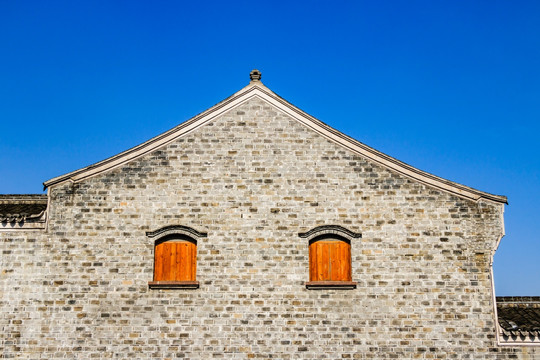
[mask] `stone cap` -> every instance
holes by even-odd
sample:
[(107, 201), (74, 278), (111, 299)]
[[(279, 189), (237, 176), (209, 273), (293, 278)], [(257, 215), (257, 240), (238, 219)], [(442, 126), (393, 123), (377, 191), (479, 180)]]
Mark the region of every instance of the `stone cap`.
[(260, 81), (262, 74), (259, 70), (255, 69), (250, 72), (250, 81), (254, 82), (255, 81)]

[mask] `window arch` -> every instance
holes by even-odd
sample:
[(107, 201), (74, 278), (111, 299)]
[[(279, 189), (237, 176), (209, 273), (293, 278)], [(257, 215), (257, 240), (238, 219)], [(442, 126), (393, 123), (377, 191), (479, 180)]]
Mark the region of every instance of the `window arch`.
[(309, 244), (309, 281), (305, 283), (308, 289), (334, 288), (347, 289), (352, 289), (356, 288), (357, 283), (352, 281), (351, 239), (361, 238), (361, 233), (356, 233), (337, 225), (326, 225), (317, 227), (305, 233), (299, 233), (299, 236), (308, 240)]
[(153, 281), (149, 282), (149, 288), (184, 288), (195, 289), (199, 287), (199, 283), (196, 279), (197, 257), (197, 240), (193, 237), (206, 237), (208, 234), (199, 232), (189, 227), (176, 225), (178, 226), (169, 226), (153, 232), (148, 232), (147, 236), (151, 238), (157, 237), (154, 243), (154, 262)]

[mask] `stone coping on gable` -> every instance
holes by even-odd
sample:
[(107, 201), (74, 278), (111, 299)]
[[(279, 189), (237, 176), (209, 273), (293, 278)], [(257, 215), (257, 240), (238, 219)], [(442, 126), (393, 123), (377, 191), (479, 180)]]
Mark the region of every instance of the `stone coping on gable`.
[(411, 166), (376, 150), (344, 134), (301, 110), (270, 90), (259, 81), (252, 81), (249, 85), (207, 110), (166, 132), (151, 139), (144, 143), (95, 164), (49, 180), (43, 183), (45, 188), (67, 181), (77, 182), (117, 167), (146, 154), (179, 138), (193, 131), (244, 102), (256, 97), (262, 99), (324, 137), (333, 141), (347, 149), (366, 157), (378, 164), (422, 183), (466, 199), (477, 201), (482, 199), (499, 203), (508, 203), (505, 196), (489, 194), (436, 176)]

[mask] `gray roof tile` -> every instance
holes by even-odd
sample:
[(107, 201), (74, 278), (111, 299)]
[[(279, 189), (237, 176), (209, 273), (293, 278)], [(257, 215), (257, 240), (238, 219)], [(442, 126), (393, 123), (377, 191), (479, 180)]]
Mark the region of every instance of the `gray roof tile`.
[(19, 222), (38, 217), (40, 217), (47, 208), (47, 195), (43, 194), (25, 194), (23, 195), (0, 195), (0, 222)]

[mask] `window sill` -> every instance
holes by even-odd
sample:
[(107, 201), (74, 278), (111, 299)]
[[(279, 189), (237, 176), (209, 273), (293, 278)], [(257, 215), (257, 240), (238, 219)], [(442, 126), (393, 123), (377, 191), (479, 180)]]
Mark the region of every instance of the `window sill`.
[(199, 288), (199, 282), (197, 281), (152, 281), (147, 283), (150, 289), (195, 289)]
[(349, 281), (310, 281), (305, 283), (307, 289), (312, 290), (332, 289), (349, 290), (356, 289), (357, 285), (357, 282)]

